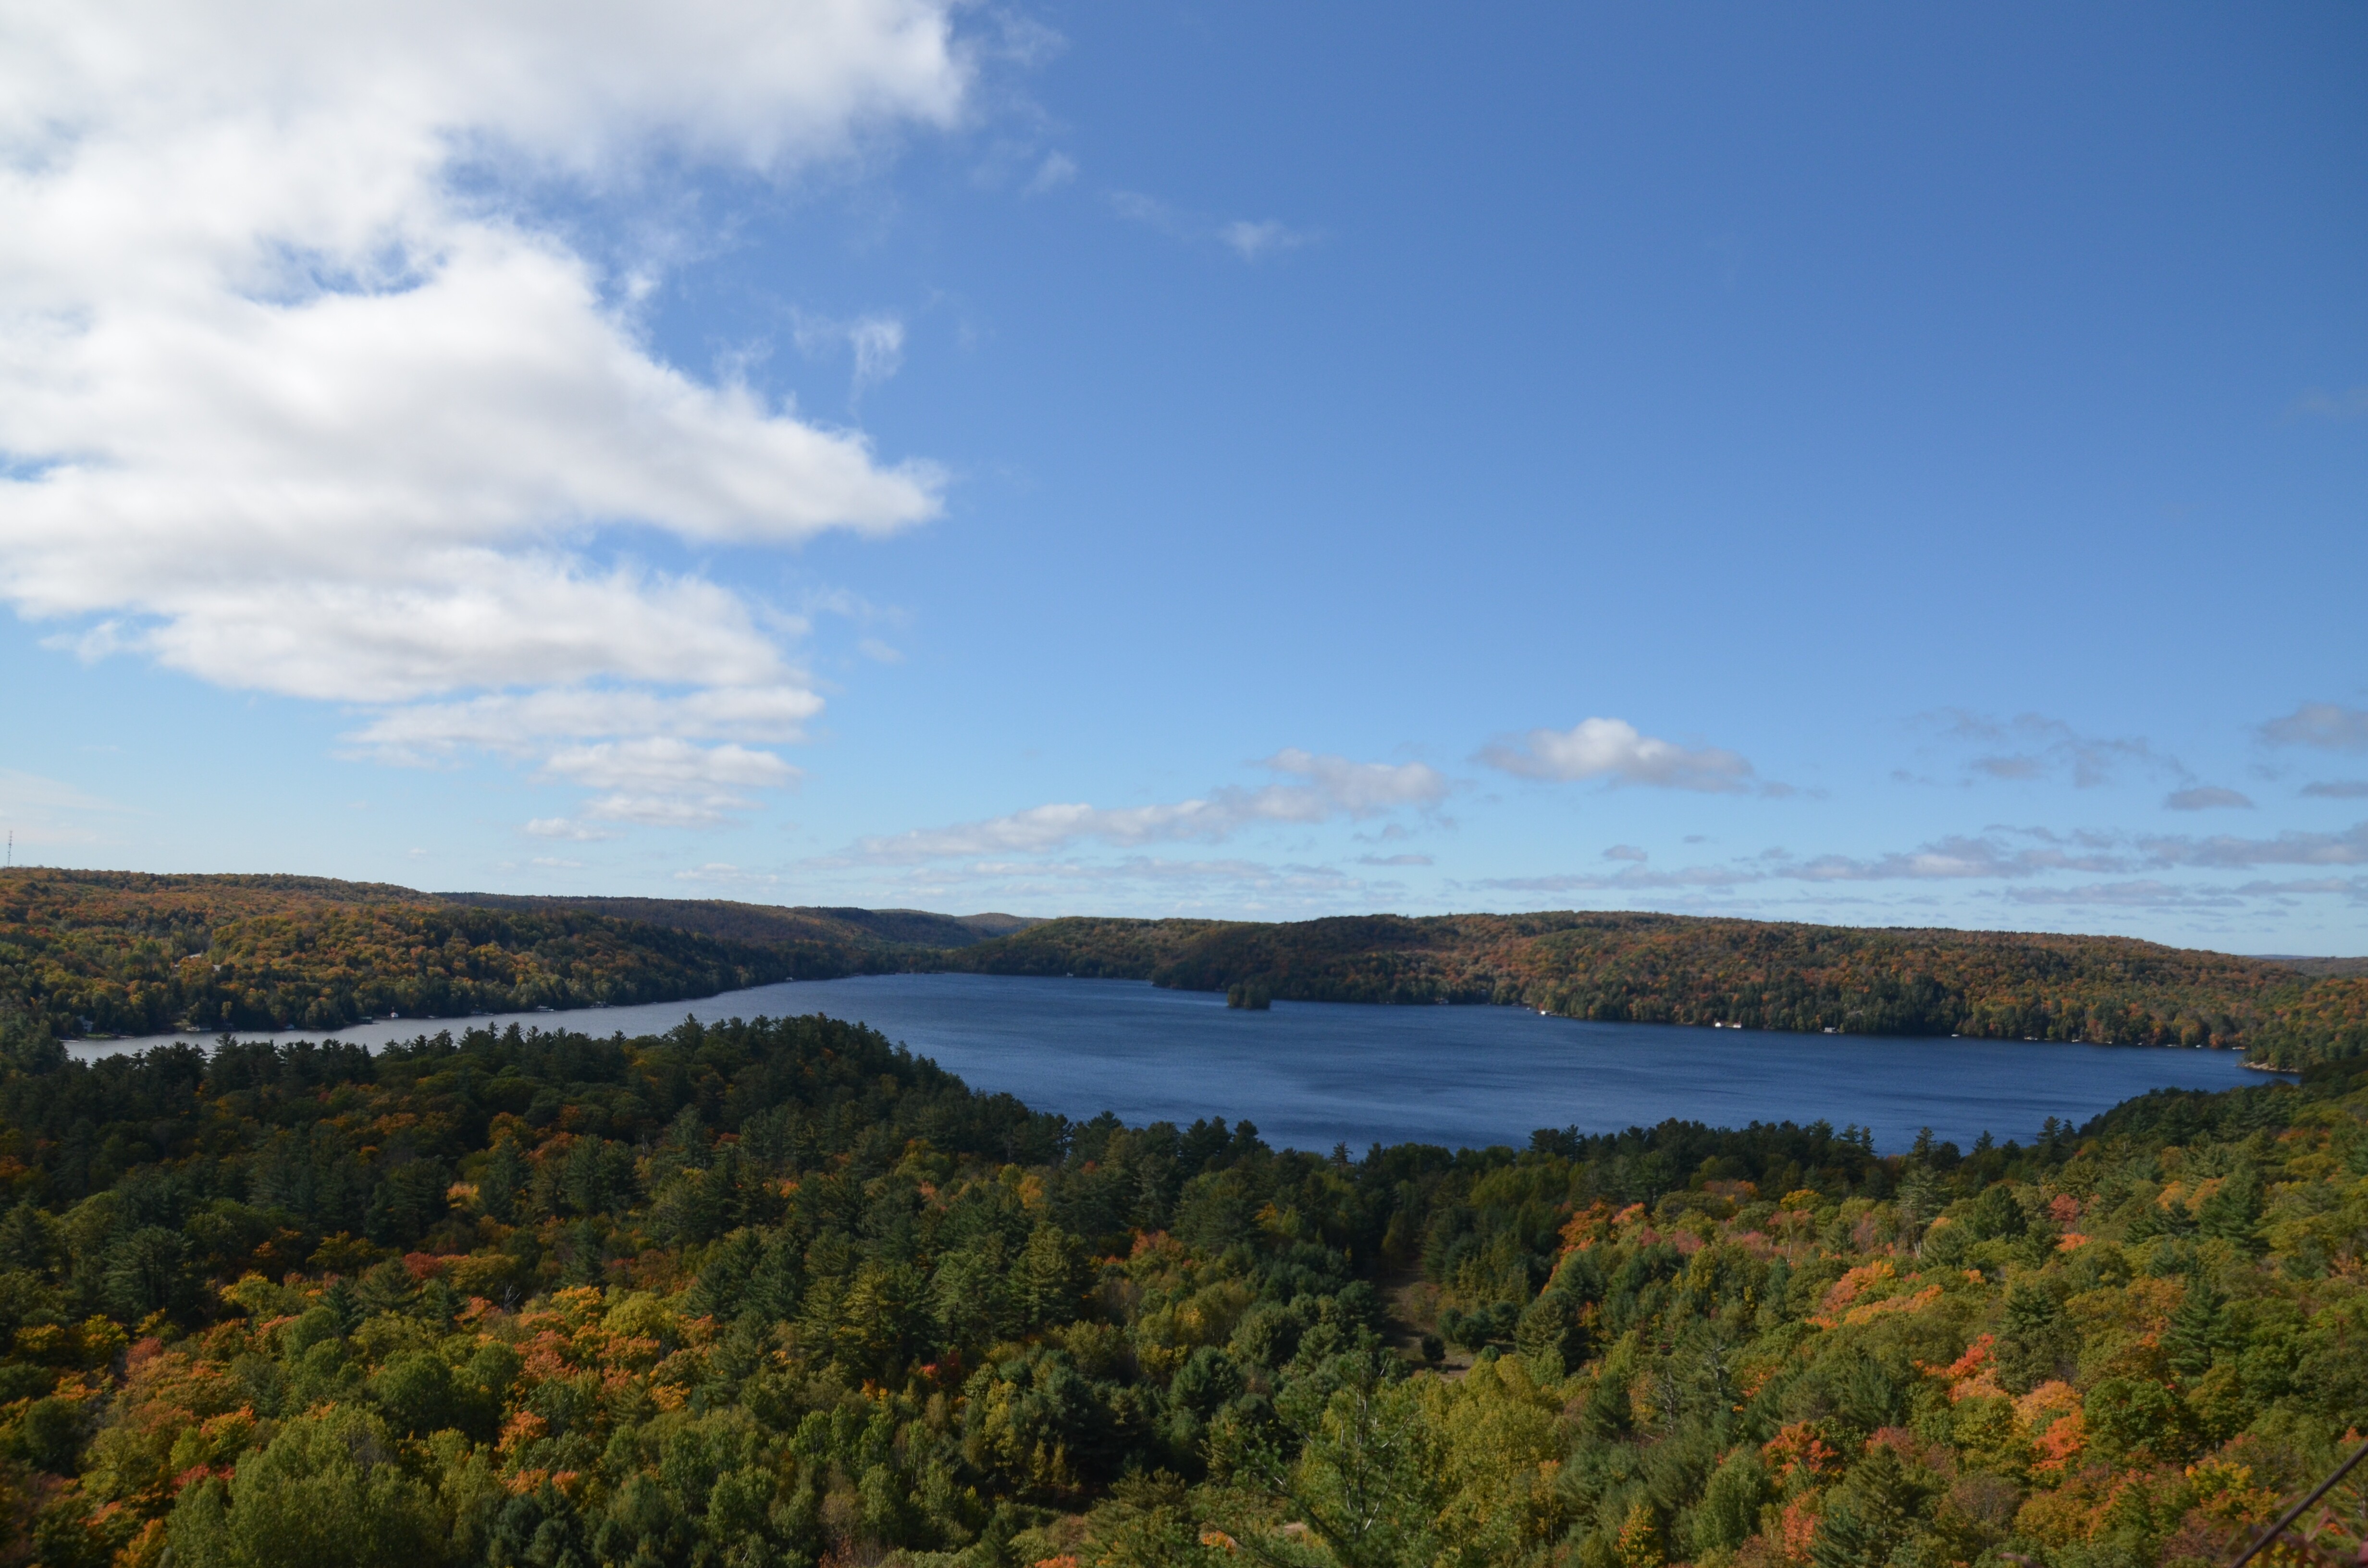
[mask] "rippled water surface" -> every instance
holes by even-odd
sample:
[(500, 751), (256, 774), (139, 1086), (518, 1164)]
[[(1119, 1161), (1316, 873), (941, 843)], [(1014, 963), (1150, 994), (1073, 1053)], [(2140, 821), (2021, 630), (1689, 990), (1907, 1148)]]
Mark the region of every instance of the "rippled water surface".
[[(2157, 1086), (2216, 1088), (2260, 1079), (2230, 1052), (1882, 1037), (1846, 1037), (1571, 1021), (1518, 1008), (1275, 1003), (1269, 1013), (1227, 1009), (1221, 995), (1156, 989), (1144, 983), (929, 974), (773, 984), (691, 1002), (469, 1020), (392, 1021), (356, 1026), (335, 1037), (370, 1044), (488, 1023), (638, 1034), (666, 1029), (689, 1015), (704, 1020), (821, 1012), (867, 1023), (981, 1087), (1011, 1092), (1036, 1108), (1085, 1119), (1108, 1108), (1128, 1122), (1249, 1117), (1270, 1143), (1313, 1149), (1411, 1141), (1458, 1146), (1523, 1142), (1540, 1126), (1610, 1131), (1679, 1117), (1723, 1126), (1787, 1119), (1870, 1126), (1881, 1150), (1902, 1150), (1922, 1126), (1965, 1145), (1983, 1131), (2028, 1141), (2050, 1114), (2078, 1122), (2129, 1096)], [(158, 1042), (129, 1040), (75, 1045), (77, 1054), (98, 1055)]]

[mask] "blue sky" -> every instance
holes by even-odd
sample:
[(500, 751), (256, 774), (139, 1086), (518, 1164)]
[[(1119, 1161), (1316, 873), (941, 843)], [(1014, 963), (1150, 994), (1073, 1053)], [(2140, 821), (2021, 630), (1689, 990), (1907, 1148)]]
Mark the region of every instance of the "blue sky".
[(1139, 915), (1627, 907), (1822, 920), (2115, 931), (2240, 951), (2368, 952), (2368, 19), (2357, 7), (1627, 8), (763, 6), (388, 7), (238, 26), (114, 4), (0, 22), (0, 656), (11, 696), (0, 796), (20, 861), (180, 870), (287, 870), (456, 888)]

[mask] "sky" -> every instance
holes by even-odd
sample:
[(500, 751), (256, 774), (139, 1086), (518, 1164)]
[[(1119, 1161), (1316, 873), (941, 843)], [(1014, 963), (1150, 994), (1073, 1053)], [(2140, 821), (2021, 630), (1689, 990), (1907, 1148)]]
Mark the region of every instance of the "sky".
[(833, 0), (304, 5), (0, 0), (0, 812), (17, 864), (326, 875), (425, 888), (1142, 916), (1617, 908), (1866, 924), (2111, 932), (2240, 952), (2368, 953), (2368, 12), (2358, 6), (1363, 6)]

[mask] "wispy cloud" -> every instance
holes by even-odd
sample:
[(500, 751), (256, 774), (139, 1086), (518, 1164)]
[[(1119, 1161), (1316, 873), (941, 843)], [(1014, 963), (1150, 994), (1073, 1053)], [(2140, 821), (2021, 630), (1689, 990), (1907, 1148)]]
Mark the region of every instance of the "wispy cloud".
[(1198, 798), (1171, 803), (1108, 808), (1084, 803), (1053, 803), (978, 822), (860, 841), (855, 855), (872, 863), (916, 862), (986, 856), (1046, 855), (1086, 842), (1122, 847), (1184, 840), (1221, 841), (1246, 828), (1265, 824), (1313, 824), (1339, 818), (1366, 819), (1405, 809), (1435, 807), (1450, 793), (1448, 780), (1427, 764), (1368, 764), (1290, 747), (1258, 765), (1290, 780), (1253, 789), (1224, 786)]
[(1314, 233), (1296, 230), (1278, 221), (1270, 220), (1259, 221), (1235, 220), (1223, 225), (1218, 232), (1219, 239), (1246, 261), (1255, 262), (1267, 256), (1301, 247), (1315, 239)]
[[(1828, 853), (1803, 856), (1775, 847), (1746, 859), (1667, 869), (1651, 868), (1640, 857), (1620, 871), (1489, 880), (1474, 885), (1527, 892), (1629, 891), (1685, 888), (1728, 888), (1782, 881), (1819, 884), (1995, 881), (2031, 885), (2065, 873), (2126, 876), (2148, 869), (2242, 869), (2272, 864), (2328, 865), (2368, 864), (2368, 823), (2342, 835), (2286, 834), (2267, 839), (2157, 835), (2136, 838), (2100, 833), (2059, 834), (2044, 828), (1991, 828), (1978, 834), (1945, 835), (1911, 849), (1864, 855)], [(1630, 859), (1617, 846), (1606, 858)]]
[(2346, 392), (2333, 392), (2315, 389), (2297, 399), (2294, 406), (2295, 413), (2327, 418), (2340, 419), (2368, 417), (2368, 386), (2358, 386)]
[(1925, 716), (1924, 723), (1936, 728), (1945, 741), (1985, 749), (1965, 763), (1968, 772), (1985, 778), (2011, 782), (2066, 778), (2079, 789), (2101, 788), (2130, 770), (2186, 782), (2192, 777), (2177, 758), (2157, 751), (2144, 738), (2087, 735), (2063, 721), (2028, 712), (2005, 721), (1954, 709)]
[(2304, 865), (2323, 866), (2368, 865), (2368, 821), (2340, 833), (2285, 831), (2267, 839), (2225, 835), (2209, 837), (2148, 836), (2137, 840), (2138, 849), (2152, 862), (2157, 865), (2230, 869), (2273, 865)]
[(2255, 803), (2245, 795), (2234, 790), (2220, 787), (2198, 786), (2174, 791), (2166, 797), (2164, 803), (2168, 809), (2187, 812), (2218, 809), (2252, 809)]
[(906, 327), (901, 317), (882, 312), (844, 319), (798, 314), (794, 319), (793, 338), (801, 351), (812, 358), (844, 349), (853, 358), (849, 397), (859, 402), (864, 393), (894, 377), (902, 366), (906, 339)]
[(673, 873), (674, 881), (712, 886), (748, 887), (771, 887), (779, 884), (781, 880), (777, 873), (746, 870), (734, 864), (723, 862), (709, 862), (698, 867), (677, 870)]
[(668, 736), (569, 747), (554, 753), (543, 764), (546, 774), (585, 788), (606, 791), (587, 803), (583, 813), (593, 820), (665, 826), (708, 826), (754, 804), (745, 790), (786, 789), (800, 778), (799, 770), (770, 753), (729, 744), (705, 747)]
[(1119, 217), (1177, 240), (1203, 244), (1212, 242), (1249, 263), (1314, 244), (1321, 237), (1315, 230), (1295, 227), (1275, 219), (1215, 221), (1180, 209), (1165, 200), (1138, 192), (1118, 189), (1108, 194), (1109, 205)]
[(1045, 156), (1022, 188), (1023, 194), (1030, 196), (1041, 196), (1071, 183), (1078, 174), (1078, 165), (1072, 157), (1058, 152), (1052, 152)]
[(2261, 739), (2274, 745), (2303, 745), (2333, 750), (2368, 750), (2368, 710), (2347, 708), (2332, 702), (2303, 703), (2293, 713), (2265, 722), (2259, 728)]
[(637, 736), (712, 741), (728, 736), (746, 741), (786, 742), (803, 739), (805, 723), (822, 710), (822, 699), (800, 683), (765, 686), (715, 686), (671, 694), (649, 689), (564, 687), (489, 695), (456, 702), (418, 704), (384, 710), (347, 737), (358, 752), (381, 761), (410, 765), (437, 764), (470, 751), (492, 751), (518, 756), (540, 753), (556, 739)]
[(129, 814), (129, 808), (89, 792), (71, 783), (17, 769), (0, 768), (0, 830), (13, 834), (20, 863), (28, 849), (97, 843), (107, 835), (94, 821)]
[(2368, 780), (2325, 780), (2306, 783), (2300, 791), (2303, 796), (2331, 799), (2368, 799)]
[(532, 818), (524, 824), (523, 830), (532, 837), (572, 842), (598, 842), (616, 838), (615, 830), (598, 827), (564, 817)]
[(1633, 724), (1616, 718), (1592, 717), (1565, 731), (1538, 729), (1484, 746), (1474, 760), (1522, 778), (1567, 782), (1603, 779), (1615, 783), (1713, 792), (1735, 792), (1751, 788), (1755, 781), (1750, 763), (1735, 752), (1714, 747), (1689, 747), (1642, 734)]
[(2333, 895), (2368, 903), (2368, 879), (2321, 878), (2289, 881), (2254, 881), (2234, 885), (2185, 883), (2146, 879), (2063, 887), (2016, 887), (2006, 892), (2008, 901), (2024, 906), (2084, 907), (2163, 911), (2188, 909), (2228, 910), (2260, 900), (2284, 902)]

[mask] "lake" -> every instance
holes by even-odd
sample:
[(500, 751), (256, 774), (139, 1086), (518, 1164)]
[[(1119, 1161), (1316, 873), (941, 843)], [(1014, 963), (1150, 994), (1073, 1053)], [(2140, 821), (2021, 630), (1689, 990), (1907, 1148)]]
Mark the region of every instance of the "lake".
[[(2216, 1089), (2265, 1080), (2229, 1051), (1776, 1032), (1572, 1021), (1515, 1007), (1274, 1003), (1270, 1012), (1228, 1009), (1218, 994), (1158, 989), (1141, 982), (909, 974), (775, 984), (688, 1002), (457, 1020), (394, 1020), (351, 1027), (333, 1037), (371, 1045), (486, 1024), (634, 1035), (659, 1032), (683, 1021), (816, 1013), (864, 1022), (982, 1088), (1010, 1092), (1032, 1107), (1085, 1119), (1108, 1108), (1128, 1123), (1249, 1118), (1270, 1144), (1316, 1150), (1417, 1141), (1451, 1146), (1522, 1145), (1540, 1126), (1610, 1131), (1679, 1117), (1726, 1127), (1786, 1119), (1869, 1126), (1881, 1151), (1902, 1152), (1923, 1126), (1966, 1147), (1983, 1131), (2028, 1142), (2051, 1114), (2077, 1124), (2130, 1096), (2161, 1086)], [(84, 1058), (194, 1038), (169, 1036), (71, 1045)], [(292, 1030), (274, 1038), (330, 1038)]]

